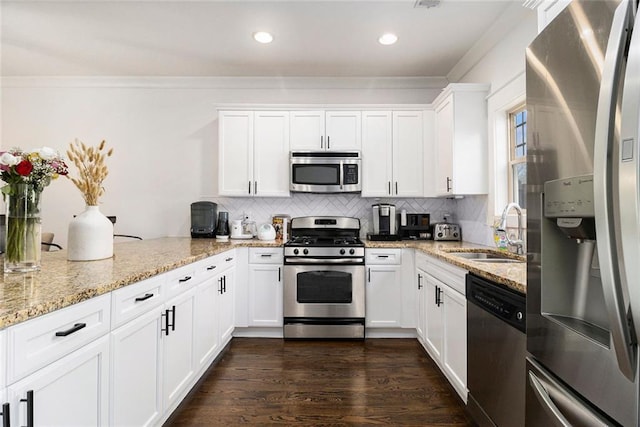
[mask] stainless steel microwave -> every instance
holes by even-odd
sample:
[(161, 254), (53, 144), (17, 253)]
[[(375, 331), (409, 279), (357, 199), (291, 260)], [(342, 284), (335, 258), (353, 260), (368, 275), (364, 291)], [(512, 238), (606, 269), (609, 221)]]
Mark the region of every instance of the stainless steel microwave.
[(329, 193), (360, 192), (362, 187), (361, 182), (361, 158), (359, 152), (290, 152), (290, 192)]

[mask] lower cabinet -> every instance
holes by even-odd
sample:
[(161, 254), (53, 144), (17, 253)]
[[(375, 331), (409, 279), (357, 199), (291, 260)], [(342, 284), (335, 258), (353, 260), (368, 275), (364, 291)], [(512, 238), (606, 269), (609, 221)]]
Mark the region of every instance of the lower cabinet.
[(162, 347), (162, 342), (159, 336), (164, 320), (161, 315), (164, 311), (164, 307), (158, 307), (129, 322), (112, 332), (111, 337), (111, 424), (115, 426), (150, 426), (158, 423), (162, 413), (162, 367), (161, 363)]
[(109, 425), (108, 413), (109, 399), (109, 336), (103, 336), (62, 358), (31, 374), (7, 388), (11, 410), (11, 425), (32, 427), (36, 425), (57, 426), (104, 426)]
[(248, 300), (249, 326), (256, 327), (283, 327), (283, 248), (249, 248), (248, 282)]
[(367, 249), (365, 254), (366, 282), (366, 326), (372, 328), (402, 328), (403, 299), (402, 288), (402, 249)]
[(420, 318), (418, 324), (423, 325), (422, 342), (427, 351), (440, 367), (454, 388), (466, 403), (467, 397), (467, 360), (466, 323), (465, 270), (459, 268), (429, 257), (420, 262), (416, 258), (417, 273), (421, 295), (419, 295), (419, 306), (425, 308), (418, 310)]
[(219, 314), (219, 333), (221, 346), (224, 346), (231, 340), (235, 324), (234, 314), (235, 310), (234, 304), (235, 276), (235, 268), (230, 268), (219, 276), (218, 287), (219, 296), (218, 301), (217, 310)]

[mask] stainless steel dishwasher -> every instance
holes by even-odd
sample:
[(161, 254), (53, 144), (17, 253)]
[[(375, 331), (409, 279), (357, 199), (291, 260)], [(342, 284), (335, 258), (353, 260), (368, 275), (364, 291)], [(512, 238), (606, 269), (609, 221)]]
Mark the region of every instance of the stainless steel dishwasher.
[(469, 390), (468, 410), (479, 426), (518, 427), (524, 426), (525, 405), (526, 347), (525, 327), (526, 323), (526, 302), (524, 295), (472, 274), (467, 274), (466, 280), (467, 312), (467, 334), (468, 386)]

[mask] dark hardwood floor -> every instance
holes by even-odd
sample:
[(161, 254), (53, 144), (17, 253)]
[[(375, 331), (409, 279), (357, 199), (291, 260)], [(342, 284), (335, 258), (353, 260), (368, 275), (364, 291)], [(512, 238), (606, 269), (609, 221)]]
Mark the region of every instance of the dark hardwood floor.
[(234, 338), (225, 354), (168, 421), (165, 426), (231, 426), (244, 424), (259, 425), (324, 426), (400, 425), (423, 426), (472, 426), (471, 422), (460, 399), (415, 339), (371, 339), (363, 341), (286, 341), (279, 339)]

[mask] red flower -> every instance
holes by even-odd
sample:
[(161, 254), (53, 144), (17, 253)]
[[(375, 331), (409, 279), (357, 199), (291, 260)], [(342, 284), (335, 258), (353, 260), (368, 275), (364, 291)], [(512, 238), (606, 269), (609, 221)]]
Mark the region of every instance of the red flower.
[(24, 176), (28, 176), (31, 172), (33, 168), (33, 165), (27, 160), (23, 160), (15, 166), (15, 170), (19, 175)]

